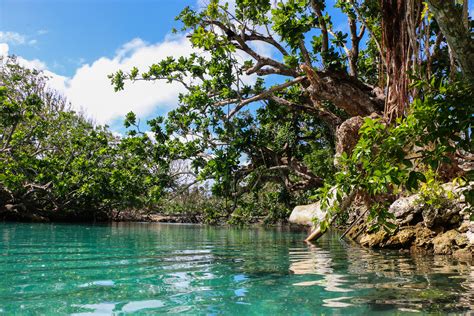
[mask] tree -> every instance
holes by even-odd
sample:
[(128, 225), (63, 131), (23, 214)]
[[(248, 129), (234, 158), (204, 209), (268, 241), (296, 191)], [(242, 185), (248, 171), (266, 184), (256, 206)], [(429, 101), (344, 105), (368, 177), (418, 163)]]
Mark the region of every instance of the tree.
[(429, 0), (428, 2), (430, 8), (433, 12), (439, 25), (440, 29), (446, 38), (447, 42), (452, 50), (462, 69), (469, 80), (474, 81), (474, 41), (472, 37), (472, 30), (467, 13), (468, 9), (468, 0), (464, 1), (463, 6), (458, 6), (452, 1)]
[(47, 88), (47, 78), (40, 72), (21, 67), (14, 58), (8, 58), (0, 62), (0, 197), (0, 216), (18, 219), (39, 216), (46, 218), (60, 220), (77, 220), (108, 219), (113, 212), (147, 207), (159, 200), (169, 180), (167, 175), (168, 161), (161, 159), (160, 146), (155, 146), (146, 135), (137, 135), (120, 138), (115, 137), (106, 127), (95, 126), (84, 117), (74, 112), (69, 104), (62, 96)]
[[(184, 25), (183, 30), (190, 30), (189, 38), (195, 47), (206, 52), (206, 57), (194, 55), (176, 60), (171, 57), (151, 66), (149, 71), (139, 76), (138, 69), (133, 69), (129, 74), (119, 71), (112, 78), (117, 90), (123, 89), (125, 79), (138, 80), (164, 80), (181, 82), (189, 92), (180, 96), (181, 107), (171, 113), (166, 123), (168, 133), (194, 137), (192, 157), (201, 157), (193, 162), (202, 169), (230, 189), (230, 181), (224, 181), (223, 177), (236, 174), (238, 182), (246, 182), (249, 175), (258, 170), (271, 173), (259, 179), (281, 181), (290, 190), (321, 186), (322, 176), (312, 173), (302, 154), (301, 147), (323, 147), (327, 151), (332, 152), (335, 128), (349, 115), (364, 115), (383, 110), (383, 97), (381, 90), (357, 79), (359, 58), (359, 44), (364, 34), (365, 26), (359, 27), (353, 12), (341, 6), (341, 10), (347, 13), (352, 32), (351, 40), (353, 45), (350, 49), (346, 46), (345, 34), (334, 31), (329, 17), (323, 15), (324, 2), (291, 1), (272, 9), (269, 1), (261, 1), (256, 4), (238, 1), (236, 13), (229, 12), (228, 5), (212, 0), (209, 5), (198, 13), (187, 7), (179, 16)], [(285, 133), (277, 129), (283, 129), (287, 132), (293, 131), (293, 139), (278, 144), (280, 148), (269, 145), (269, 138)], [(254, 42), (262, 42), (276, 51), (279, 56), (274, 58), (262, 55), (252, 46)], [(312, 28), (320, 29), (322, 33), (320, 37), (315, 36), (310, 44), (304, 37)], [(282, 127), (277, 124), (265, 125), (266, 116), (277, 120), (294, 121)], [(264, 79), (285, 81), (271, 86), (265, 84)], [(345, 70), (344, 59), (349, 60), (351, 76)], [(257, 111), (249, 109), (257, 102), (263, 104)], [(314, 67), (318, 61), (322, 62), (321, 70)], [(347, 51), (347, 55), (337, 52), (342, 47)], [(244, 60), (238, 56), (243, 52), (248, 58)], [(239, 163), (243, 159), (250, 159), (248, 164)], [(257, 75), (257, 79), (253, 82), (248, 77)], [(276, 40), (277, 35), (283, 39), (282, 43)], [(290, 19), (294, 25), (289, 26)]]
[[(165, 123), (167, 135), (179, 135), (193, 139), (184, 145), (174, 141), (170, 147), (179, 148), (186, 158), (191, 158), (202, 179), (211, 178), (216, 180), (214, 187), (215, 192), (227, 196), (236, 196), (238, 192), (252, 190), (255, 179), (268, 182), (282, 183), (287, 190), (304, 191), (320, 187), (330, 172), (320, 175), (314, 173), (307, 157), (320, 150), (333, 152), (337, 129), (349, 117), (384, 116), (386, 126), (398, 124), (400, 118), (409, 114), (409, 102), (427, 92), (425, 85), (415, 85), (418, 80), (427, 81), (439, 79), (458, 70), (447, 62), (446, 38), (453, 36), (468, 41), (465, 37), (466, 33), (456, 34), (443, 27), (442, 17), (433, 9), (436, 19), (432, 19), (424, 2), (416, 0), (404, 1), (337, 1), (334, 9), (329, 9), (323, 0), (290, 0), (273, 5), (269, 0), (249, 1), (237, 1), (234, 12), (228, 4), (213, 0), (199, 11), (186, 7), (178, 17), (193, 46), (202, 53), (176, 59), (170, 57), (152, 66), (142, 74), (136, 67), (129, 72), (117, 71), (111, 78), (116, 90), (123, 90), (126, 80), (162, 80), (181, 83), (188, 91), (179, 97), (180, 106), (170, 113)], [(334, 28), (334, 21), (342, 16), (348, 21), (348, 32), (339, 31)], [(256, 43), (265, 46), (274, 53), (267, 56), (257, 49)], [(280, 130), (286, 140), (278, 143)], [(266, 117), (272, 117), (272, 124), (267, 124)], [(316, 164), (328, 163), (326, 158)], [(351, 137), (357, 140), (357, 131)]]

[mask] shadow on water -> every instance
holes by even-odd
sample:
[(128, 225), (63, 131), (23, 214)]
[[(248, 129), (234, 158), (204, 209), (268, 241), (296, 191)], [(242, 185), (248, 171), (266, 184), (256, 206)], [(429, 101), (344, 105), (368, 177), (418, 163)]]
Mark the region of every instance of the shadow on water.
[(0, 226), (0, 311), (9, 314), (37, 313), (42, 314), (58, 313), (83, 315), (90, 314), (108, 315), (135, 312), (205, 314), (332, 314), (407, 313), (420, 311), (432, 313), (454, 312), (461, 313), (474, 309), (474, 267), (448, 257), (430, 256), (413, 256), (395, 251), (373, 251), (339, 240), (337, 233), (328, 233), (316, 245), (308, 245), (302, 242), (305, 233), (282, 229), (213, 227), (194, 225), (146, 224), (137, 223), (101, 225), (19, 224), (7, 223)]

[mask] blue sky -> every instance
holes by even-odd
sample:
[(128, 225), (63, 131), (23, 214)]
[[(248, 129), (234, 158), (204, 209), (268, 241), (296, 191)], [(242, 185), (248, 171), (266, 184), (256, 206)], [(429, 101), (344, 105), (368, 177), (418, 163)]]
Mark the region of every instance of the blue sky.
[[(52, 77), (52, 87), (62, 92), (72, 103), (76, 109), (81, 109), (98, 123), (110, 125), (114, 130), (123, 132), (122, 119), (128, 111), (133, 110), (143, 123), (148, 119), (161, 115), (176, 107), (179, 92), (183, 91), (182, 87), (163, 83), (137, 83), (126, 87), (124, 92), (114, 93), (107, 75), (121, 69), (126, 70), (135, 65), (144, 70), (153, 63), (170, 55), (189, 55), (193, 50), (183, 34), (171, 35), (171, 28), (181, 26), (174, 19), (185, 6), (197, 7), (208, 0), (0, 0), (0, 35), (0, 43), (4, 42), (3, 51), (19, 56), (32, 66), (43, 70)], [(270, 56), (274, 53), (263, 45), (258, 45), (261, 54)], [(341, 15), (333, 21), (336, 29), (341, 25), (346, 25), (344, 16), (341, 22)], [(328, 7), (332, 7), (333, 1), (328, 1)]]
[(119, 94), (115, 94), (106, 76), (115, 71), (141, 65), (143, 69), (155, 62), (169, 55), (188, 55), (192, 50), (183, 36), (171, 36), (171, 29), (180, 25), (174, 19), (185, 6), (198, 7), (198, 0), (0, 0), (0, 44), (1, 52), (20, 56), (28, 65), (45, 70), (52, 78), (52, 86), (62, 92), (73, 104), (99, 123), (111, 125), (113, 129), (121, 131), (123, 116), (130, 110), (135, 111), (143, 122), (157, 115), (162, 115), (176, 106), (178, 93), (183, 90), (176, 86), (169, 87), (164, 84), (143, 84), (132, 87)]
[(37, 0), (0, 0), (0, 30), (18, 33), (25, 37), (25, 44), (11, 43), (9, 52), (30, 59), (39, 59), (47, 64), (49, 69), (60, 75), (72, 76), (80, 64), (91, 62), (103, 56), (112, 57), (117, 49), (125, 43), (135, 38), (140, 38), (146, 42), (153, 43), (162, 41), (166, 35), (177, 23), (173, 18), (187, 5), (196, 6), (196, 1), (187, 0)]

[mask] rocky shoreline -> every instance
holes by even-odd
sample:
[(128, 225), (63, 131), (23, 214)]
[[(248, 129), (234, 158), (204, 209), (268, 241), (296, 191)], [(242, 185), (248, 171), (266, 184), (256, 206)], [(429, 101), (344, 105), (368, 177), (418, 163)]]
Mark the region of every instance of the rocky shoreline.
[[(355, 203), (349, 210), (349, 228), (346, 233), (346, 237), (351, 239), (365, 247), (384, 249), (395, 249), (409, 251), (413, 253), (444, 255), (452, 255), (462, 260), (474, 261), (474, 222), (470, 217), (472, 206), (465, 202), (462, 191), (470, 188), (470, 186), (459, 187), (451, 183), (442, 184), (443, 190), (452, 193), (453, 198), (446, 200), (442, 207), (429, 205), (421, 201), (419, 194), (415, 194), (398, 198), (391, 204), (389, 211), (394, 217), (393, 223), (398, 227), (390, 233), (382, 229), (375, 232), (368, 232), (371, 223), (368, 219), (366, 208), (362, 203)], [(317, 203), (295, 207), (289, 219), (291, 223), (309, 226), (313, 226), (313, 218), (322, 219), (325, 214)]]

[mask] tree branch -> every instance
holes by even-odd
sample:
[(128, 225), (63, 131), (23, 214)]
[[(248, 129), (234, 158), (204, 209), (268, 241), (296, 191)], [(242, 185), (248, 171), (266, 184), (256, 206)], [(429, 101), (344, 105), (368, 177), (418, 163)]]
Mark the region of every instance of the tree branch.
[[(239, 104), (228, 114), (228, 118), (232, 117), (246, 105), (250, 103), (264, 99), (275, 92), (279, 91), (286, 88), (301, 82), (306, 79), (306, 76), (301, 76), (294, 79), (295, 80), (288, 81), (282, 84), (274, 86), (267, 90), (266, 90), (259, 94), (245, 100), (241, 100)], [(232, 100), (228, 100), (215, 104), (220, 106), (224, 105), (239, 102), (239, 100), (233, 99)]]
[(329, 47), (329, 39), (327, 26), (325, 20), (324, 22), (324, 17), (318, 3), (317, 4), (316, 0), (311, 0), (311, 7), (316, 16), (317, 16), (322, 36), (322, 44), (321, 53), (323, 61), (325, 60), (325, 56), (328, 51)]

